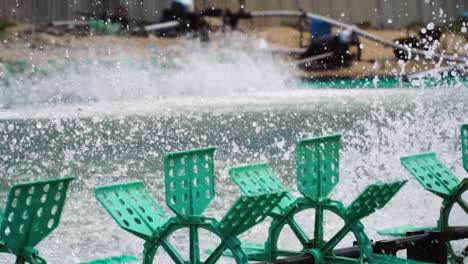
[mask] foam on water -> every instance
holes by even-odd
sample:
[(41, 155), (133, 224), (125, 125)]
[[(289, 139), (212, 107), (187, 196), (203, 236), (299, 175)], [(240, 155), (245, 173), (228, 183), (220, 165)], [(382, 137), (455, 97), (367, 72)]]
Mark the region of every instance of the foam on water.
[[(229, 39), (216, 41), (207, 45), (197, 43), (154, 51), (154, 59), (140, 60), (129, 54), (116, 54), (110, 57), (70, 58), (69, 62), (51, 67), (45, 74), (8, 80), (8, 85), (2, 87), (0, 118), (0, 193), (4, 196), (8, 186), (17, 181), (33, 178), (72, 175), (76, 176), (59, 228), (38, 247), (50, 263), (70, 263), (126, 253), (140, 255), (144, 242), (118, 228), (93, 197), (92, 187), (107, 183), (143, 179), (154, 197), (163, 205), (164, 190), (161, 166), (162, 155), (168, 151), (213, 145), (220, 147), (216, 156), (217, 196), (207, 214), (220, 218), (232, 203), (238, 192), (227, 177), (227, 168), (240, 163), (267, 161), (295, 193), (294, 145), (297, 139), (337, 132), (343, 133), (340, 182), (331, 196), (348, 204), (371, 182), (408, 177), (398, 161), (400, 156), (427, 151), (436, 151), (444, 162), (461, 178), (467, 175), (461, 168), (459, 125), (468, 122), (468, 88), (462, 84), (452, 87), (427, 87), (423, 89), (362, 90), (308, 90), (292, 80), (295, 75), (288, 64), (260, 50), (263, 42), (250, 37), (235, 36)], [(434, 225), (437, 219), (440, 200), (422, 189), (416, 182), (410, 181), (385, 209), (364, 220), (369, 236), (376, 238), (376, 229), (405, 224)], [(264, 237), (268, 227), (263, 225), (253, 229), (247, 236), (255, 238)], [(183, 233), (174, 242), (187, 250)], [(327, 221), (327, 230), (337, 230), (339, 222)], [(461, 213), (455, 213), (453, 222), (466, 222)], [(170, 263), (165, 257), (154, 263)], [(299, 217), (304, 222), (310, 221), (306, 215)], [(286, 234), (292, 244), (291, 234)], [(353, 241), (347, 240), (345, 246)]]

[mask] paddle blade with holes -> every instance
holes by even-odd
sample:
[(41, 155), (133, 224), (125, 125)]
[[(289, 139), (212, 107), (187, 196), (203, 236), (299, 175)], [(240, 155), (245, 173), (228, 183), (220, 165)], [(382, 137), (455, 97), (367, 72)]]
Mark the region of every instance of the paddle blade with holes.
[(464, 169), (468, 172), (468, 124), (465, 124), (461, 126), (461, 134), (462, 152), (462, 156)]
[(182, 217), (197, 216), (201, 216), (212, 200), (215, 196), (214, 177), (214, 165), (213, 156), (216, 148), (212, 147), (169, 153), (164, 158), (165, 185), (166, 189), (166, 203), (177, 215)]
[(5, 209), (3, 213), (3, 218), (0, 225), (0, 240), (6, 241), (5, 247), (9, 249), (13, 254), (20, 254), (20, 252), (24, 252), (26, 248), (33, 248), (42, 240), (46, 237), (58, 226), (65, 201), (67, 192), (69, 185), (73, 178), (67, 178), (43, 180), (27, 183), (21, 183), (13, 186), (9, 191)]
[(220, 222), (219, 226), (223, 234), (227, 237), (234, 237), (244, 232), (265, 219), (271, 211), (275, 208), (282, 198), (285, 193), (272, 193), (268, 194), (254, 195), (248, 196), (244, 195), (239, 198)]
[(281, 214), (281, 212), (290, 206), (294, 201), (293, 196), (288, 192), (286, 187), (281, 182), (269, 166), (264, 163), (234, 167), (229, 170), (229, 174), (231, 178), (241, 190), (244, 195), (261, 195), (275, 193), (284, 193), (283, 197), (276, 207), (273, 209), (272, 213), (277, 214)]
[(419, 183), (427, 190), (443, 198), (449, 197), (455, 188), (459, 185), (460, 181), (436, 156), (435, 153), (425, 153), (411, 156), (403, 157), (400, 160), (402, 164)]
[(299, 190), (302, 194), (310, 199), (314, 200), (326, 198), (333, 189), (338, 184), (339, 178), (339, 152), (341, 135), (338, 134), (301, 140), (296, 147), (297, 177)]
[(135, 257), (133, 256), (123, 255), (125, 256), (112, 257), (103, 259), (98, 259), (93, 261), (87, 262), (83, 262), (79, 264), (116, 264), (129, 263), (136, 262), (139, 260)]
[(390, 183), (376, 183), (369, 186), (347, 207), (346, 212), (349, 221), (356, 221), (363, 218), (384, 207), (398, 191), (402, 188), (406, 181), (397, 181)]
[(140, 181), (121, 184), (117, 184), (99, 187), (95, 188), (95, 195), (98, 200), (120, 227), (146, 240), (150, 238), (157, 229), (164, 225), (167, 220), (167, 218), (160, 206), (155, 202), (145, 189), (143, 183)]
[[(463, 195), (468, 189), (468, 180), (464, 178), (461, 182), (437, 157), (434, 153), (425, 153), (401, 158), (401, 163), (420, 184), (427, 190), (437, 195), (443, 199), (442, 205), (440, 211), (440, 216), (437, 229), (441, 231), (447, 230), (451, 228), (449, 221), (452, 210), (454, 204), (458, 204), (465, 214), (468, 214), (468, 203), (463, 199)], [(454, 249), (451, 243), (446, 243), (447, 259), (449, 263), (458, 263), (466, 257), (465, 253), (459, 255)], [(461, 134), (463, 154), (465, 160), (466, 142), (466, 124), (461, 127)], [(467, 247), (463, 252), (467, 252)]]

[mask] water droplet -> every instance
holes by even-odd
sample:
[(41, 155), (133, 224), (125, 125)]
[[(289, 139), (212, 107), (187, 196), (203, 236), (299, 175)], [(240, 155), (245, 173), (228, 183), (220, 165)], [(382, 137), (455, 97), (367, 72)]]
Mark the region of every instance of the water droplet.
[(432, 22), (431, 22), (425, 27), (429, 30), (433, 30), (435, 27), (434, 23)]

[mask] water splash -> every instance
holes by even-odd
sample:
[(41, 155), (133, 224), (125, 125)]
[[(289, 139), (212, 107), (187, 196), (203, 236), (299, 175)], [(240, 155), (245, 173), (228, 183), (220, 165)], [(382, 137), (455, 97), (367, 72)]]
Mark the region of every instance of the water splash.
[(292, 68), (283, 61), (275, 59), (272, 55), (260, 50), (264, 42), (245, 35), (236, 34), (208, 43), (193, 42), (168, 48), (149, 45), (143, 56), (124, 53), (121, 48), (115, 48), (109, 55), (77, 53), (81, 55), (49, 64), (41, 69), (35, 69), (28, 72), (28, 76), (10, 76), (0, 83), (0, 105), (4, 108), (42, 104), (101, 102), (115, 102), (142, 99), (156, 100), (161, 98), (200, 97), (219, 97), (224, 98), (253, 92), (285, 90), (287, 79), (292, 78)]
[[(232, 203), (237, 191), (227, 176), (227, 168), (240, 163), (268, 161), (284, 182), (295, 190), (294, 146), (297, 139), (337, 132), (344, 133), (340, 183), (332, 196), (349, 204), (370, 182), (409, 177), (397, 161), (400, 156), (427, 151), (436, 151), (455, 173), (463, 178), (458, 128), (460, 124), (468, 122), (468, 89), (464, 84), (451, 87), (426, 87), (421, 89), (363, 90), (304, 90), (297, 84), (286, 82), (293, 76), (286, 64), (265, 53), (254, 51), (243, 41), (227, 43), (220, 41), (205, 47), (198, 43), (188, 48), (179, 47), (154, 52), (158, 62), (125, 61), (127, 54), (111, 59), (90, 59), (88, 64), (77, 60), (39, 77), (11, 80), (8, 89), (11, 96), (2, 98), (2, 104), (11, 107), (0, 111), (0, 192), (3, 196), (11, 183), (32, 178), (72, 175), (76, 177), (59, 229), (38, 247), (51, 263), (69, 263), (125, 253), (140, 255), (143, 242), (119, 229), (111, 220), (93, 197), (92, 188), (102, 184), (140, 179), (144, 181), (154, 198), (164, 205), (164, 188), (162, 179), (161, 160), (164, 152), (211, 145), (219, 146), (216, 158), (217, 196), (208, 214), (220, 218)], [(364, 220), (370, 237), (376, 238), (376, 229), (402, 224), (432, 225), (436, 221), (440, 202), (412, 181), (395, 198), (387, 208)], [(267, 231), (265, 226), (253, 229), (247, 236), (259, 237)], [(63, 100), (72, 93), (78, 100)], [(337, 224), (328, 222), (330, 230), (338, 228)], [(158, 56), (161, 52), (165, 54), (164, 64)]]

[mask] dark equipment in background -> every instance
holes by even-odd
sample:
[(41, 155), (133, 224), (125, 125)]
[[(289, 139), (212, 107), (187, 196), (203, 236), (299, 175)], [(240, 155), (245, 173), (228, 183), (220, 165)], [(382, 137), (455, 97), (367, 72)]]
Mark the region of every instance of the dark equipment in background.
[[(418, 36), (412, 36), (404, 38), (394, 39), (395, 43), (407, 47), (410, 49), (415, 48), (423, 50), (428, 50), (434, 45), (436, 41), (439, 41), (442, 35), (442, 30), (438, 27), (434, 27), (433, 29), (429, 29), (425, 28), (421, 29)], [(394, 51), (395, 57), (398, 59), (406, 61), (413, 59), (418, 55), (413, 53), (412, 53), (407, 50), (401, 49), (396, 49), (395, 47)]]
[[(351, 30), (345, 30), (335, 35), (332, 35), (331, 24), (319, 19), (311, 19), (309, 28), (312, 38), (306, 50), (299, 57), (300, 62), (297, 64), (305, 70), (313, 71), (320, 70), (328, 70), (346, 67), (350, 67), (354, 59), (361, 60), (361, 52), (359, 36)], [(193, 33), (195, 37), (199, 36), (202, 41), (208, 41), (211, 28), (204, 18), (207, 17), (218, 17), (222, 18), (224, 31), (228, 27), (232, 30), (237, 30), (240, 19), (252, 19), (251, 13), (245, 11), (243, 4), (236, 13), (228, 9), (210, 8), (197, 12), (187, 12), (182, 4), (174, 1), (170, 8), (164, 10), (160, 23), (165, 23), (173, 21), (179, 21), (179, 26), (159, 31), (158, 35), (164, 37), (175, 37), (189, 33)], [(307, 17), (305, 12), (298, 22), (299, 29), (301, 33), (300, 43), (302, 47), (302, 38), (304, 26), (304, 21)], [(357, 53), (353, 54), (350, 49), (354, 46), (357, 48)], [(303, 64), (300, 61), (306, 59)], [(310, 62), (307, 58), (311, 58)]]
[(161, 19), (161, 23), (172, 21), (178, 21), (180, 22), (178, 27), (166, 29), (159, 32), (159, 35), (165, 37), (176, 37), (182, 34), (186, 34), (190, 32), (194, 32), (199, 33), (200, 38), (204, 41), (206, 41), (209, 39), (208, 34), (208, 23), (200, 16), (193, 12), (187, 11), (185, 7), (181, 3), (177, 2), (173, 2), (170, 8), (164, 9), (162, 15)]
[[(361, 60), (361, 44), (358, 35), (351, 29), (344, 30), (335, 35), (331, 33), (331, 25), (325, 22), (318, 20), (311, 20), (311, 35), (313, 36), (309, 45), (305, 52), (300, 55), (298, 59), (303, 60), (307, 58), (319, 58), (316, 60), (309, 61), (299, 65), (302, 69), (310, 71), (324, 70), (328, 70), (346, 67), (350, 67), (355, 59)], [(357, 50), (357, 54), (353, 54), (350, 49), (355, 46)], [(314, 27), (314, 23), (319, 25)]]
[[(285, 49), (278, 49), (277, 52), (291, 55), (296, 59), (295, 64), (307, 71), (315, 71), (340, 69), (352, 66), (354, 60), (361, 60), (362, 46), (359, 38), (362, 37), (384, 46), (393, 48), (396, 59), (409, 60), (419, 57), (426, 60), (441, 59), (449, 61), (466, 63), (466, 57), (435, 52), (431, 54), (426, 53), (441, 37), (442, 33), (439, 27), (428, 28), (429, 26), (422, 30), (417, 37), (410, 37), (388, 41), (354, 26), (323, 16), (303, 11), (276, 10), (260, 11), (245, 11), (245, 5), (241, 4), (239, 9), (235, 13), (230, 10), (211, 7), (201, 11), (191, 11), (183, 6), (179, 1), (174, 1), (170, 8), (164, 9), (160, 23), (146, 24), (133, 22), (125, 28), (126, 12), (114, 12), (119, 15), (107, 16), (104, 21), (119, 22), (125, 26), (121, 27), (127, 32), (134, 35), (146, 36), (151, 33), (163, 37), (176, 37), (189, 34), (194, 37), (199, 37), (203, 41), (209, 41), (209, 34), (217, 30), (224, 31), (228, 28), (236, 31), (240, 20), (258, 17), (294, 17), (298, 19), (297, 26), (300, 33), (299, 40), (299, 48)], [(222, 19), (222, 27), (213, 27), (207, 22), (206, 17), (216, 17)], [(304, 43), (304, 32), (308, 27), (311, 36), (310, 43)], [(337, 34), (333, 34), (332, 27), (337, 27), (343, 29)]]
[(240, 8), (237, 12), (233, 12), (229, 9), (209, 8), (205, 10), (197, 12), (192, 12), (185, 10), (184, 6), (177, 2), (173, 2), (170, 8), (162, 10), (163, 12), (160, 23), (163, 23), (173, 21), (179, 21), (179, 26), (174, 28), (168, 28), (159, 32), (159, 36), (170, 37), (175, 37), (189, 33), (195, 33), (195, 36), (199, 36), (202, 41), (209, 41), (209, 33), (211, 29), (204, 17), (217, 17), (222, 18), (224, 30), (228, 26), (233, 30), (237, 29), (239, 20), (244, 19), (250, 19), (251, 17), (249, 13), (245, 12), (243, 8)]

